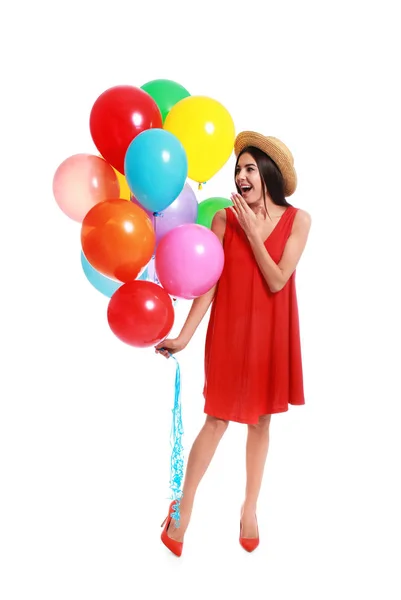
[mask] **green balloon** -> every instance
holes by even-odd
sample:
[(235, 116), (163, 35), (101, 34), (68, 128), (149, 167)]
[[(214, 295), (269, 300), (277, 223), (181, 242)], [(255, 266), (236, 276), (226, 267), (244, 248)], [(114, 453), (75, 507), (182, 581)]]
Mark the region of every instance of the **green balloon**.
[(233, 206), (233, 203), (229, 200), (225, 198), (219, 197), (214, 197), (203, 201), (199, 203), (198, 207), (198, 211), (197, 224), (202, 225), (210, 229), (212, 222), (213, 218), (217, 211), (227, 207)]
[(176, 82), (166, 79), (157, 79), (148, 82), (141, 86), (141, 89), (148, 93), (155, 101), (158, 106), (162, 116), (163, 124), (165, 119), (173, 106), (181, 100), (191, 95), (183, 86)]

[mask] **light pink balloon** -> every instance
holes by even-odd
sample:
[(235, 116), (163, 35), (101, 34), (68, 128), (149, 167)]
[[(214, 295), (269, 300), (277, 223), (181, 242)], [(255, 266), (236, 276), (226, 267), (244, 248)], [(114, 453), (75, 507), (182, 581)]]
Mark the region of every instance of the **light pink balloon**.
[(169, 294), (177, 298), (193, 299), (202, 295), (211, 289), (218, 281), (222, 272), (224, 264), (224, 251), (221, 243), (215, 234), (209, 229), (201, 225), (191, 223), (178, 226), (163, 236), (156, 250), (155, 263), (156, 272), (161, 284)]
[(88, 212), (94, 205), (104, 200), (116, 199), (120, 197), (120, 186), (116, 172), (103, 158), (89, 154), (76, 154), (63, 161), (56, 170), (53, 180), (53, 193), (56, 201), (61, 210), (70, 218), (81, 223)]

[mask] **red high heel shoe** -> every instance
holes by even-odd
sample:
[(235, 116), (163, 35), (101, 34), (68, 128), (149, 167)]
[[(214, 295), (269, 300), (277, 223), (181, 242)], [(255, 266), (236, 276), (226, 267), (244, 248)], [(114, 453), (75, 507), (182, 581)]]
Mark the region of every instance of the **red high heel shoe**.
[[(259, 529), (257, 537), (253, 538), (246, 538), (242, 537), (242, 523), (240, 520), (240, 535), (239, 540), (240, 544), (247, 552), (251, 552), (255, 550), (258, 546), (259, 544)], [(255, 518), (257, 522), (257, 518), (255, 514)]]
[(166, 547), (174, 554), (179, 557), (182, 553), (183, 546), (183, 542), (179, 542), (169, 537), (167, 533), (168, 528), (172, 519), (171, 514), (173, 510), (173, 507), (176, 501), (175, 500), (170, 503), (169, 512), (166, 518), (161, 525), (162, 528), (164, 524), (164, 528), (161, 535), (161, 540)]

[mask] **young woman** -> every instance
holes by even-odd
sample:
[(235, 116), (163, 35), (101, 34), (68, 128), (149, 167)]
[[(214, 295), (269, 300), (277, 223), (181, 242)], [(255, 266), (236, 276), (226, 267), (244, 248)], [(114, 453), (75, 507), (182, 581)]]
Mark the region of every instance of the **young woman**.
[(233, 207), (218, 211), (213, 220), (212, 229), (223, 245), (225, 257), (224, 269), (218, 283), (208, 292), (195, 300), (180, 334), (176, 339), (165, 339), (155, 349), (166, 357), (185, 349), (213, 301), (206, 338), (204, 395), (206, 420), (192, 447), (188, 459), (182, 497), (179, 502), (180, 522), (178, 527), (172, 515), (174, 501), (170, 506), (161, 538), (164, 544), (177, 556), (181, 556), (184, 536), (189, 523), (196, 491), (203, 476), (230, 421), (246, 424), (248, 428), (246, 451), (246, 489), (240, 517), (240, 543), (246, 551), (253, 551), (258, 545), (257, 505), (269, 443), (269, 427), (272, 414), (287, 411), (290, 405), (304, 405), (303, 380), (298, 313), (294, 272), (306, 245), (312, 219), (308, 213), (289, 204), (286, 198), (295, 192), (297, 181), (292, 154), (280, 140), (245, 130), (236, 137), (234, 148), (237, 158), (235, 170), (236, 193), (232, 194)]

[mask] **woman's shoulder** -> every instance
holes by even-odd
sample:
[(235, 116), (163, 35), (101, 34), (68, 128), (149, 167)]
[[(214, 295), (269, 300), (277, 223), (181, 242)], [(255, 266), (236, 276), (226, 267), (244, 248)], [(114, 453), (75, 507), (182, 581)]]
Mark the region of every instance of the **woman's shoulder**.
[(227, 218), (227, 210), (229, 209), (224, 208), (219, 210), (215, 213), (216, 220), (222, 220), (225, 222)]
[(226, 209), (221, 209), (216, 212), (212, 220), (211, 229), (217, 236), (221, 242), (223, 242), (226, 226), (227, 218)]
[(311, 223), (311, 217), (310, 213), (303, 209), (292, 207), (295, 208), (295, 217), (294, 217), (298, 222), (299, 223), (310, 225)]
[(293, 224), (293, 228), (298, 228), (306, 231), (310, 229), (312, 220), (310, 213), (303, 209), (292, 206), (294, 214)]

